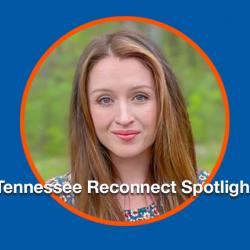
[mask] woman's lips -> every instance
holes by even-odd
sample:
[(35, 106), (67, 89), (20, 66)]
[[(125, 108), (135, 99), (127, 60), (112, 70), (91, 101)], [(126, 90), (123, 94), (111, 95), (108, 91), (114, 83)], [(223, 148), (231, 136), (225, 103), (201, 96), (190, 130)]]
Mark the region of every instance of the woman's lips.
[(125, 141), (129, 141), (135, 138), (135, 137), (141, 132), (132, 130), (124, 131), (119, 130), (117, 131), (116, 131), (111, 132), (119, 138)]

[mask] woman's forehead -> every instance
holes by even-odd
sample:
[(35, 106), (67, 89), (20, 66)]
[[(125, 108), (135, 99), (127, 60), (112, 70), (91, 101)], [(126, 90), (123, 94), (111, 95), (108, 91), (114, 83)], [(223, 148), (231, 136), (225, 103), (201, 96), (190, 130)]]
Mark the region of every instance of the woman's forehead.
[(119, 88), (123, 88), (134, 89), (142, 87), (150, 88), (154, 88), (154, 83), (152, 74), (150, 70), (144, 66), (142, 62), (135, 58), (120, 58), (112, 56), (104, 58), (99, 61), (95, 64), (90, 72), (89, 76), (88, 87), (89, 91), (91, 92), (95, 91), (99, 89), (119, 87)]

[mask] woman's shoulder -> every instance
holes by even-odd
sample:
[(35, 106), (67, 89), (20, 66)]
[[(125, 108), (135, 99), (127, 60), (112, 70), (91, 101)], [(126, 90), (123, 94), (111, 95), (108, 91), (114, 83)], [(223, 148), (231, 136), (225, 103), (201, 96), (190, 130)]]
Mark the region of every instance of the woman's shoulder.
[(199, 169), (198, 172), (197, 177), (198, 175), (198, 183), (202, 184), (203, 183), (206, 181), (209, 176), (209, 172), (204, 170)]
[[(66, 184), (71, 184), (71, 174), (69, 173), (64, 174), (66, 175), (57, 176), (50, 179), (46, 181), (46, 184), (48, 184), (52, 186), (55, 186), (59, 184), (61, 186), (65, 185)], [(62, 200), (70, 205), (74, 206), (74, 194), (68, 194), (62, 193), (58, 195)]]
[(69, 173), (64, 174), (66, 175), (57, 176), (50, 179), (46, 181), (46, 183), (54, 185), (54, 184), (58, 184), (63, 185), (67, 183), (71, 183), (71, 174)]

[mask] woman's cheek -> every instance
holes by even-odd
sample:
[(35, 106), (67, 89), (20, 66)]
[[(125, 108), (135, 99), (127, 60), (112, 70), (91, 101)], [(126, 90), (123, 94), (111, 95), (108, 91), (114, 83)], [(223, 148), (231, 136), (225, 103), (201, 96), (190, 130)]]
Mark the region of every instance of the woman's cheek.
[(146, 119), (145, 123), (154, 131), (156, 127), (157, 119), (157, 107), (156, 103), (155, 105), (152, 104), (147, 111), (147, 115), (145, 115), (145, 119)]
[(106, 110), (95, 109), (97, 110), (92, 110), (92, 117), (94, 124), (95, 127), (98, 128), (96, 127), (100, 128), (108, 126), (110, 123), (111, 118), (112, 114), (110, 111)]
[(137, 114), (138, 115), (143, 119), (146, 120), (153, 122), (152, 121), (156, 120), (157, 116), (157, 107), (156, 103), (152, 102), (148, 104), (139, 108), (138, 107)]

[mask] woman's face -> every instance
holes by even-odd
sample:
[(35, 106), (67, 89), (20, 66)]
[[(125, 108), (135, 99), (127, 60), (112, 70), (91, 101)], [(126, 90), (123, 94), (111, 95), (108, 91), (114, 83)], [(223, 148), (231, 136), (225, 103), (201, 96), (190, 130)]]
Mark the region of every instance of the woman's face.
[(140, 61), (134, 58), (129, 58), (123, 59), (113, 56), (109, 56), (99, 61), (90, 72), (88, 84), (88, 97), (91, 114), (97, 136), (100, 142), (109, 150), (110, 154), (114, 154), (119, 157), (125, 158), (129, 158), (137, 156), (143, 153), (148, 152), (155, 139), (155, 135), (157, 119), (157, 103), (155, 93), (155, 89), (153, 77), (151, 71), (144, 66)]

